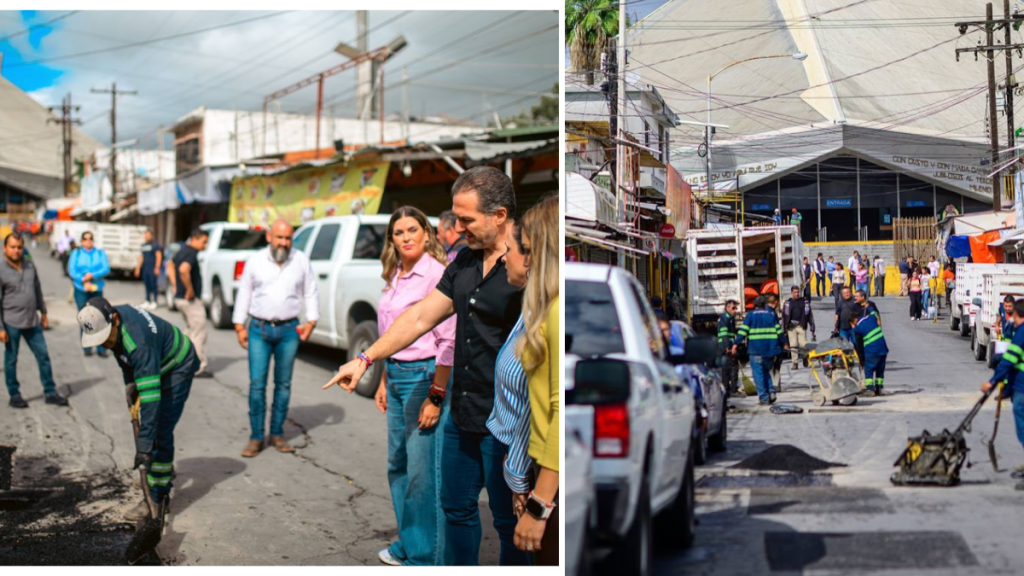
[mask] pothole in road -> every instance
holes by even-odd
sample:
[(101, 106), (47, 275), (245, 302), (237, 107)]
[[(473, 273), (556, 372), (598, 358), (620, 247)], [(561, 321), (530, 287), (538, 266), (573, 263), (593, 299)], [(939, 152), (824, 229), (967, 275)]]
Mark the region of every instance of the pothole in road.
[(697, 482), (696, 487), (710, 489), (738, 489), (771, 488), (816, 487), (832, 486), (832, 476), (828, 474), (798, 475), (792, 474), (766, 475), (723, 475), (705, 476)]
[(911, 570), (940, 569), (951, 570), (957, 567), (977, 566), (978, 562), (960, 533), (947, 531), (866, 532), (862, 533), (788, 532), (770, 531), (764, 533), (764, 549), (771, 572), (790, 572), (805, 573), (812, 570), (833, 570), (848, 573), (861, 573), (879, 570)]
[(834, 467), (845, 467), (845, 464), (825, 461), (817, 458), (792, 445), (784, 444), (772, 446), (731, 466), (731, 468), (735, 468), (762, 471), (773, 471), (788, 472), (793, 474), (806, 475), (813, 472)]

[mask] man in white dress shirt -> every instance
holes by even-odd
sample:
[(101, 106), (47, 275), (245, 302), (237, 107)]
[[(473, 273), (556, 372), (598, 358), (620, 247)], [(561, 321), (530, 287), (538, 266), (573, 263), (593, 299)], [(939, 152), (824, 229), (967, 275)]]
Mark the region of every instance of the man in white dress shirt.
[[(249, 398), (251, 433), (250, 440), (242, 453), (242, 457), (256, 457), (264, 448), (264, 428), (266, 420), (266, 389), (271, 357), (274, 357), (274, 396), (271, 414), (270, 435), (266, 443), (280, 452), (295, 451), (283, 437), (283, 424), (287, 417), (293, 367), (300, 341), (307, 341), (319, 318), (317, 283), (307, 255), (299, 250), (292, 251), (293, 226), (281, 219), (274, 222), (267, 233), (268, 246), (250, 257), (245, 266), (235, 303), (232, 318), (240, 345), (248, 351), (250, 382)], [(298, 319), (304, 308), (307, 322), (300, 327)], [(244, 323), (251, 317), (248, 329)]]

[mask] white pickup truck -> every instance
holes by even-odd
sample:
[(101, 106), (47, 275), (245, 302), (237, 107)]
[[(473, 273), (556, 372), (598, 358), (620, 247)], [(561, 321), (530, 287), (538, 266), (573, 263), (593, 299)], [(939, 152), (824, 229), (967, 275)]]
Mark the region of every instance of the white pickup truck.
[(1000, 316), (1004, 306), (1003, 301), (1007, 295), (1017, 299), (1024, 297), (1024, 265), (1016, 265), (1020, 269), (1016, 272), (1008, 272), (1004, 274), (986, 273), (982, 275), (983, 288), (980, 296), (972, 299), (972, 306), (978, 309), (971, 331), (971, 346), (976, 360), (983, 361), (988, 358), (989, 368), (994, 368), (1002, 352), (996, 350), (995, 327), (1000, 320)]
[(59, 239), (64, 235), (65, 231), (69, 231), (77, 246), (81, 246), (81, 235), (88, 230), (93, 233), (95, 241), (95, 247), (102, 249), (106, 252), (112, 272), (117, 272), (123, 275), (131, 274), (137, 265), (144, 238), (145, 226), (137, 225), (100, 223), (83, 221), (57, 222), (50, 237), (50, 246), (51, 254), (56, 255)]
[[(206, 307), (212, 324), (219, 329), (231, 328), (231, 314), (237, 291), (237, 284), (244, 270), (245, 263), (251, 255), (267, 245), (265, 229), (240, 223), (214, 222), (201, 225), (200, 229), (210, 233), (207, 249), (200, 253), (199, 258), (202, 282), (201, 299)], [(169, 300), (173, 306), (173, 294), (168, 294)]]
[[(971, 336), (979, 306), (974, 306), (974, 299), (982, 297), (985, 274), (1005, 274), (1020, 270), (1024, 266), (1015, 264), (966, 263), (957, 266), (950, 321), (950, 329), (958, 332), (963, 337)], [(974, 340), (972, 337), (972, 350)]]
[(621, 268), (595, 264), (569, 263), (564, 265), (566, 294), (566, 429), (575, 429), (593, 453), (591, 473), (596, 490), (597, 516), (593, 545), (608, 573), (647, 576), (652, 572), (652, 545), (655, 537), (669, 547), (684, 548), (691, 545), (695, 530), (694, 499), (694, 471), (692, 437), (696, 415), (694, 395), (666, 361), (667, 355), (655, 316), (637, 280)]

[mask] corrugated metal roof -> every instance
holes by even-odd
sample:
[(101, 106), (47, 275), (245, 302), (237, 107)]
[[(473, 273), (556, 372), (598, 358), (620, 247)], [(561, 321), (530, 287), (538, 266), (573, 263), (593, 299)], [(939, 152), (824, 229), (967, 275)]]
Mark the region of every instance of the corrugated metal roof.
[(527, 136), (550, 133), (558, 133), (560, 127), (556, 124), (550, 124), (548, 125), (523, 127), (498, 130), (491, 132), (487, 135), (495, 137), (505, 138), (521, 136)]

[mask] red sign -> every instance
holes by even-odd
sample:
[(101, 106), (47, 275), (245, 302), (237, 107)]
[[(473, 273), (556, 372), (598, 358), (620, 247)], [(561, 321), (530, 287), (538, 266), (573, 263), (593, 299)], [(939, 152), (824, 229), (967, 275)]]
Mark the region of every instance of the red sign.
[(675, 228), (674, 232), (680, 239), (685, 238), (686, 233), (690, 226), (692, 213), (692, 198), (690, 185), (686, 183), (672, 166), (667, 166), (666, 199), (666, 207), (671, 210), (669, 217)]
[(572, 248), (567, 247), (565, 250), (565, 262), (577, 262), (578, 260), (577, 254), (575, 252)]
[(666, 238), (670, 239), (675, 237), (676, 231), (675, 226), (670, 223), (665, 223), (660, 226), (659, 231), (659, 236), (662, 238)]

